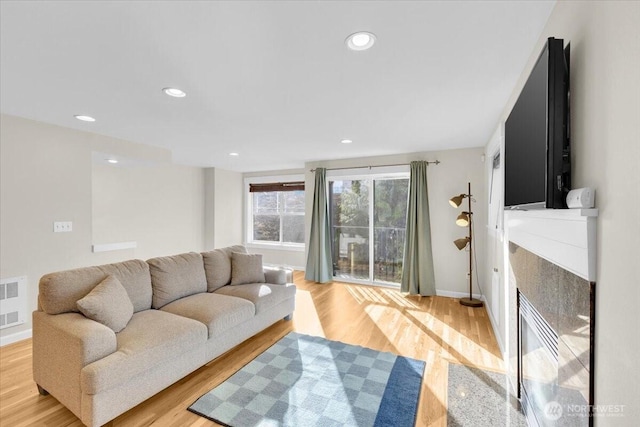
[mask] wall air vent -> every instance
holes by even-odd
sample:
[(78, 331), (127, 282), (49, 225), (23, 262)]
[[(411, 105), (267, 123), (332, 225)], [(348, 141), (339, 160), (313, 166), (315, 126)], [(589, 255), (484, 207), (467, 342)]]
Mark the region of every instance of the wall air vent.
[(26, 276), (12, 278), (0, 279), (0, 329), (11, 327), (25, 323), (27, 312), (27, 280)]

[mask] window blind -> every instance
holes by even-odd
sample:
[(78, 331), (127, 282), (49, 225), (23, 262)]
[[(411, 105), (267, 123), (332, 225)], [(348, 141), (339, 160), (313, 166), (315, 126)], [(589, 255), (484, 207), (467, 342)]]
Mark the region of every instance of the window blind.
[(249, 191), (253, 193), (254, 192), (263, 192), (286, 191), (305, 191), (305, 185), (304, 181), (297, 181), (295, 182), (289, 182), (267, 183), (253, 183), (249, 184)]

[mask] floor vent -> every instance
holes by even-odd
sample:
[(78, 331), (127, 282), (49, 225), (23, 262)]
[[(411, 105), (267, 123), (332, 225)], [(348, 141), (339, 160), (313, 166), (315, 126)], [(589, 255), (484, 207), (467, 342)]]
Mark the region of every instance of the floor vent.
[(26, 276), (5, 279), (0, 279), (0, 329), (11, 327), (25, 323), (27, 311), (27, 280)]

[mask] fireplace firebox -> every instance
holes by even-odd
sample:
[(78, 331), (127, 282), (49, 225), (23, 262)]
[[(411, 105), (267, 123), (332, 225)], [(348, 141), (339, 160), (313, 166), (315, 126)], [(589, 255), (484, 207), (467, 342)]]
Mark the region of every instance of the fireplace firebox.
[(558, 335), (549, 324), (522, 293), (518, 292), (520, 344), (520, 388), (524, 411), (528, 418), (533, 418), (539, 426), (548, 426), (552, 425), (554, 414), (549, 413), (550, 405), (558, 401)]

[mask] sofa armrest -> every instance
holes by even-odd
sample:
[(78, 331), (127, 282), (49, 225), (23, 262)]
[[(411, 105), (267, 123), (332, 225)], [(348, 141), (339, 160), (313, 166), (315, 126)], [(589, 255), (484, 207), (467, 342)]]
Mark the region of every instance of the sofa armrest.
[(264, 270), (265, 278), (266, 283), (281, 285), (293, 282), (292, 274), (292, 270), (282, 267), (264, 267), (263, 270)]
[(116, 335), (113, 330), (78, 313), (67, 313), (52, 315), (36, 310), (33, 314), (33, 375), (36, 383), (50, 393), (77, 415), (80, 413), (80, 372), (83, 367), (116, 351), (117, 347)]

